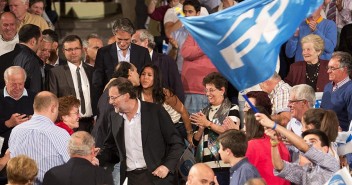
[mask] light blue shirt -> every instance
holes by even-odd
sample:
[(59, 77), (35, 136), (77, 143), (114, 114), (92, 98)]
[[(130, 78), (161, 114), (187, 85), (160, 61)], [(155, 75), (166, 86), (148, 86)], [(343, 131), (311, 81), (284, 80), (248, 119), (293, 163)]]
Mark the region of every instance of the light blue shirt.
[(47, 171), (53, 167), (66, 163), (70, 159), (67, 149), (70, 137), (66, 130), (56, 126), (50, 119), (42, 115), (34, 114), (30, 120), (19, 125), (15, 127), (12, 131), (9, 139), (9, 143), (10, 157), (15, 157), (19, 155), (26, 155), (33, 159), (37, 164), (39, 169), (37, 178), (34, 184), (41, 184), (43, 180), (44, 175)]
[(117, 43), (116, 42), (117, 50), (118, 61), (125, 61), (130, 62), (130, 54), (131, 46), (128, 47), (126, 55), (127, 56), (123, 56), (123, 52), (119, 47)]

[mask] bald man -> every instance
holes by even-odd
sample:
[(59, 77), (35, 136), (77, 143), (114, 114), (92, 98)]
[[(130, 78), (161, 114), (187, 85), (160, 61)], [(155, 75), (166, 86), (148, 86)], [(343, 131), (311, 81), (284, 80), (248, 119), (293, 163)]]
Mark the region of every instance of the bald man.
[(191, 169), (190, 170), (187, 181), (186, 185), (196, 185), (201, 184), (218, 185), (215, 175), (213, 171), (210, 167), (205, 164), (201, 163), (196, 163), (198, 164), (193, 165)]
[(58, 99), (53, 93), (46, 91), (42, 91), (35, 96), (33, 106), (34, 114), (29, 120), (14, 127), (10, 135), (9, 144), (10, 158), (24, 154), (36, 161), (39, 169), (38, 175), (34, 184), (41, 184), (45, 173), (52, 168), (66, 163), (70, 158), (67, 148), (70, 137), (67, 131), (58, 127), (54, 124), (58, 115)]

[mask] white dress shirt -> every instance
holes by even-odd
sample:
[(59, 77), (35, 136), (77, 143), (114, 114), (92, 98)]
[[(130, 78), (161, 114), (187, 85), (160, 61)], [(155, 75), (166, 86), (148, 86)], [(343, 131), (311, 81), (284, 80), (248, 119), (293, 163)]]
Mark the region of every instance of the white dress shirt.
[(126, 157), (127, 171), (131, 171), (136, 169), (138, 168), (142, 168), (146, 167), (146, 164), (143, 153), (142, 139), (141, 126), (141, 104), (140, 100), (137, 99), (138, 103), (138, 108), (136, 113), (133, 118), (129, 121), (126, 115), (122, 113), (122, 115), (124, 119), (124, 134), (126, 153)]
[[(91, 101), (90, 97), (91, 97), (89, 81), (81, 62), (80, 66), (79, 64), (81, 80), (82, 85), (82, 89), (84, 97), (85, 102), (80, 102), (82, 103), (80, 104), (85, 103), (85, 106), (86, 110), (85, 114), (82, 114), (80, 106), (80, 116), (83, 117), (91, 117), (93, 114), (91, 105)], [(72, 62), (67, 62), (72, 76), (74, 87), (75, 88), (76, 98), (80, 100), (80, 96), (78, 86), (77, 76), (76, 72), (77, 66), (71, 63)]]

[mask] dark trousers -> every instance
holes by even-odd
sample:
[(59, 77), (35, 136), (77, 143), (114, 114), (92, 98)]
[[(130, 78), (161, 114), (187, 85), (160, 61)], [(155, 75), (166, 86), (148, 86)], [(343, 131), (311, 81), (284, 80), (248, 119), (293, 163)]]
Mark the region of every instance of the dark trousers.
[(146, 169), (142, 170), (138, 170), (128, 171), (127, 174), (128, 181), (128, 185), (142, 185), (140, 184), (147, 185), (154, 185), (151, 176), (152, 174)]

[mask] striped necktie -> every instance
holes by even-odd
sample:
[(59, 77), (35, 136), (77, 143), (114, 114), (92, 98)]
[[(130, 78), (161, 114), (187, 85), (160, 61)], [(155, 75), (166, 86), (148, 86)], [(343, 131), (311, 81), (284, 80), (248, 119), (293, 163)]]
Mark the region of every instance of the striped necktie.
[(327, 19), (331, 20), (335, 22), (336, 22), (336, 0), (331, 0), (330, 5), (329, 3), (329, 8), (327, 14)]

